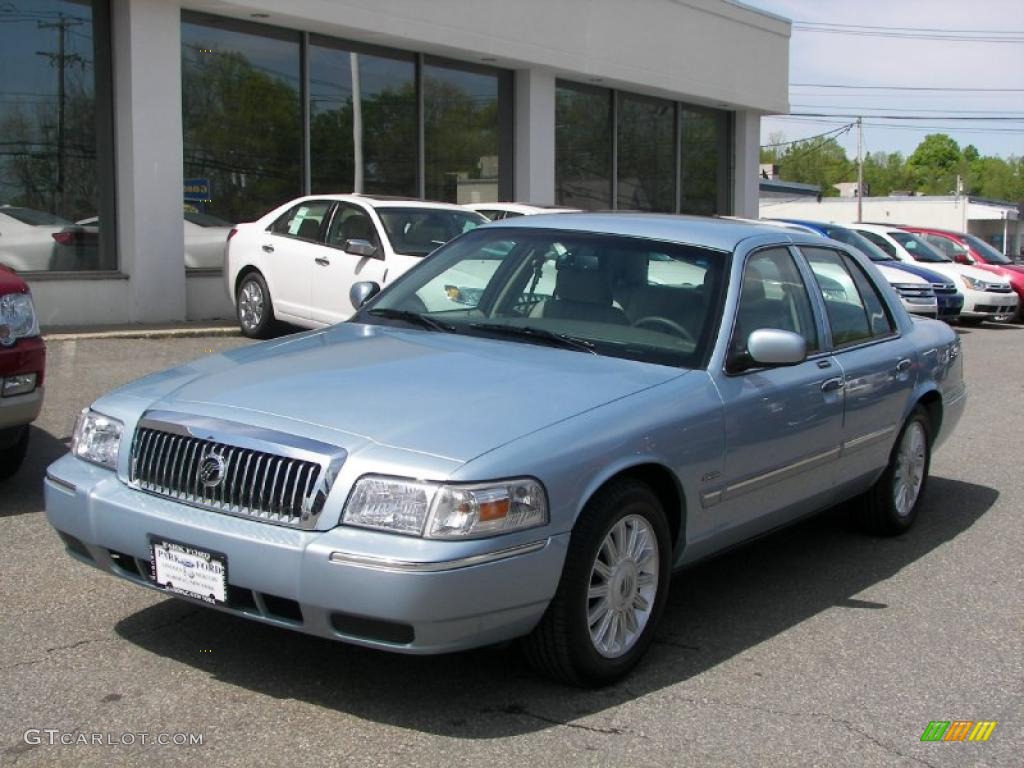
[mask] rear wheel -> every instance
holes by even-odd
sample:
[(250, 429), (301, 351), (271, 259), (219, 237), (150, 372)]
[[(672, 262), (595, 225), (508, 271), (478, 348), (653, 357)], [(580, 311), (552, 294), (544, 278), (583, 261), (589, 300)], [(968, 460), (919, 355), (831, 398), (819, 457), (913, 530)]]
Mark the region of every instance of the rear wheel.
[(258, 272), (251, 272), (244, 277), (239, 285), (236, 297), (236, 308), (238, 320), (242, 332), (246, 337), (264, 339), (269, 337), (275, 324), (273, 306), (269, 290), (263, 277)]
[(860, 523), (865, 530), (876, 535), (897, 535), (909, 529), (915, 521), (927, 481), (930, 464), (931, 428), (927, 412), (919, 405), (912, 413), (905, 424), (893, 449), (888, 466), (874, 486), (865, 496), (863, 505), (859, 510)]
[(584, 509), (574, 529), (558, 589), (539, 625), (523, 642), (528, 660), (542, 673), (567, 683), (583, 686), (606, 685), (624, 676), (638, 663), (650, 645), (667, 597), (671, 572), (671, 550), (669, 526), (659, 500), (646, 485), (633, 481), (619, 481), (599, 492)]
[(27, 453), (30, 429), (26, 426), (0, 431), (0, 480), (6, 479), (14, 475), (21, 465)]

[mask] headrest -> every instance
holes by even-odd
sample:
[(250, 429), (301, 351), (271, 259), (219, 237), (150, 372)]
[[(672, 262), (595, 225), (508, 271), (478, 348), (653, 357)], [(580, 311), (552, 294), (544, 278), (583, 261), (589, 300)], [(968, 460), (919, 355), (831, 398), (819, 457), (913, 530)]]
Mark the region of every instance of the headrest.
[(611, 306), (612, 302), (612, 291), (605, 273), (600, 271), (579, 271), (571, 269), (562, 269), (557, 272), (556, 279), (555, 294), (558, 300)]

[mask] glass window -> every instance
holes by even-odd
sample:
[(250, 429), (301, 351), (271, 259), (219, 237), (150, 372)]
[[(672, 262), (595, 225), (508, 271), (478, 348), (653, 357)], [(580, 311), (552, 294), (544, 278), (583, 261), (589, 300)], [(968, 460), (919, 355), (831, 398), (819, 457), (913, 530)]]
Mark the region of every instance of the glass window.
[(883, 252), (896, 259), (898, 251), (895, 246), (890, 243), (883, 237), (875, 232), (863, 231), (858, 231), (862, 236), (871, 243), (879, 247)]
[(680, 153), (680, 213), (703, 215), (726, 214), (730, 212), (728, 185), (728, 160), (730, 156), (728, 122), (728, 113), (714, 110), (700, 110), (684, 106), (680, 111), (681, 148)]
[(342, 44), (316, 37), (309, 49), (311, 190), (314, 194), (351, 191), (414, 197), (417, 193), (417, 104), (415, 80), (415, 63), (412, 57), (394, 58), (354, 52)]
[(417, 256), (425, 256), (449, 240), (463, 233), (471, 230), (487, 222), (486, 218), (476, 212), (425, 208), (404, 207), (397, 208), (378, 208), (377, 213), (381, 220), (389, 241), (396, 253)]
[(673, 102), (625, 94), (620, 94), (617, 129), (618, 151), (618, 164), (617, 205), (618, 209), (670, 212), (675, 211), (675, 108)]
[(298, 33), (214, 17), (186, 13), (182, 15), (182, 72), (184, 171), (186, 187), (197, 191), (185, 199), (191, 210), (211, 214), (231, 222), (249, 221), (302, 192), (302, 112), (300, 104), (300, 54)]
[(807, 288), (790, 252), (784, 248), (772, 248), (756, 252), (749, 259), (744, 269), (739, 306), (731, 344), (731, 356), (743, 355), (751, 332), (761, 329), (777, 329), (790, 331), (800, 335), (806, 340), (808, 353), (819, 350), (817, 331)]
[(933, 263), (948, 262), (948, 258), (917, 236), (908, 232), (894, 230), (887, 232), (889, 236), (903, 247), (917, 261)]
[(428, 62), (422, 69), (423, 110), (425, 150), (425, 195), (427, 199), (463, 204), (467, 203), (499, 201), (503, 196), (500, 190), (502, 166), (512, 158), (503, 158), (501, 148), (503, 135), (510, 131), (509, 121), (501, 114), (501, 106), (510, 102), (509, 89), (497, 72), (470, 71)]
[(591, 210), (612, 208), (612, 90), (559, 82), (556, 91), (555, 164), (555, 200), (558, 205)]
[(964, 238), (981, 256), (987, 263), (1004, 265), (1013, 264), (1013, 262), (991, 244), (974, 235), (966, 234)]
[(109, 13), (106, 0), (37, 0), (0, 3), (0, 137), (0, 263), (19, 271), (59, 271), (116, 270), (117, 264), (113, 232), (114, 208)]
[[(435, 329), (441, 333), (447, 326), (461, 334), (493, 338), (513, 343), (540, 344), (660, 364), (693, 367), (704, 365), (718, 327), (727, 254), (702, 248), (613, 235), (528, 228), (481, 227), (448, 244), (398, 281), (360, 318), (361, 322), (406, 322), (373, 313), (393, 309), (429, 314), (444, 323)], [(677, 261), (691, 274), (701, 274), (700, 285), (647, 285), (646, 274), (650, 264)]]
[(365, 240), (375, 247), (379, 247), (380, 243), (378, 233), (368, 213), (360, 206), (349, 203), (340, 202), (331, 221), (326, 240), (327, 244), (338, 247), (344, 248), (347, 240)]
[(961, 245), (948, 238), (928, 233), (918, 235), (929, 244), (950, 258), (955, 260), (956, 256), (961, 255), (967, 255), (967, 249)]
[(309, 241), (319, 241), (323, 222), (333, 203), (325, 200), (315, 200), (302, 202), (294, 206), (277, 218), (270, 227), (270, 231), (276, 234), (290, 236)]
[(832, 333), (833, 345), (837, 348), (859, 343), (876, 336), (887, 335), (893, 331), (893, 326), (877, 290), (854, 262), (844, 254), (828, 249), (802, 246), (801, 250), (809, 263), (822, 292)]

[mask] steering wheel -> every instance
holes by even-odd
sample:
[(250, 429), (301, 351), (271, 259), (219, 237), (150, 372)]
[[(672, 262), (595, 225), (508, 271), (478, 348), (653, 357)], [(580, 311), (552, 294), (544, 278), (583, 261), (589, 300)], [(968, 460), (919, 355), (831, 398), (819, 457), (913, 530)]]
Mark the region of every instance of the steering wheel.
[(632, 323), (633, 327), (638, 328), (642, 326), (659, 326), (670, 329), (674, 334), (679, 336), (692, 344), (695, 344), (695, 340), (687, 329), (678, 323), (670, 319), (659, 316), (650, 316), (641, 318)]

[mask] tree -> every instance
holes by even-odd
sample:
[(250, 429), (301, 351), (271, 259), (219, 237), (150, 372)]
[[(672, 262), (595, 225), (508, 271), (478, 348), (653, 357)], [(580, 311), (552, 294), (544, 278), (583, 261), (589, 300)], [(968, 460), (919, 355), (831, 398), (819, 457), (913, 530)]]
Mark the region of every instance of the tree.
[(928, 134), (907, 160), (907, 165), (911, 172), (916, 183), (916, 190), (922, 194), (949, 194), (957, 191), (956, 178), (963, 162), (963, 156), (956, 141), (947, 134)]
[(833, 185), (847, 180), (853, 176), (854, 166), (846, 156), (845, 151), (835, 138), (830, 137), (826, 139), (817, 138), (799, 142), (788, 146), (778, 159), (781, 179), (819, 185), (824, 196), (834, 196), (838, 194)]

